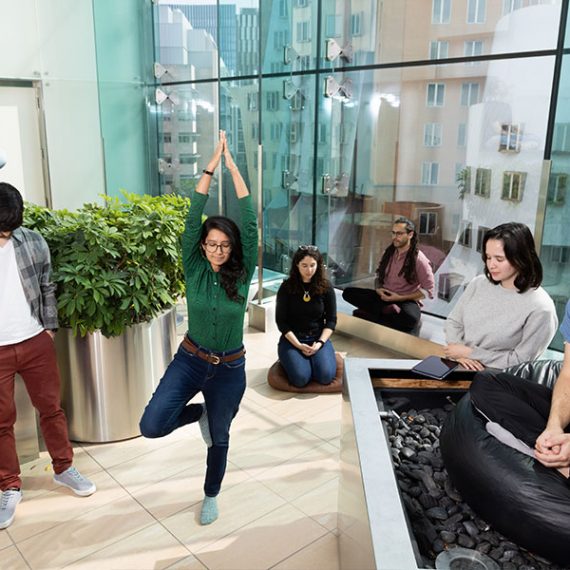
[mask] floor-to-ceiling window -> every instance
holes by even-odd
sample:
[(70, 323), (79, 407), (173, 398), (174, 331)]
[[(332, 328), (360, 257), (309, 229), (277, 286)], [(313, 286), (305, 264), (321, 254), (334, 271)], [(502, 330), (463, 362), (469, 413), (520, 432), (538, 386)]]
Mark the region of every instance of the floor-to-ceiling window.
[[(337, 286), (371, 283), (380, 255), (389, 243), (393, 217), (404, 215), (415, 221), (423, 248), (436, 270), (436, 295), (423, 309), (445, 318), (470, 278), (482, 271), (481, 244), (485, 230), (508, 220), (527, 223), (541, 244), (546, 286), (561, 310), (569, 294), (570, 240), (564, 230), (570, 220), (566, 197), (570, 147), (570, 119), (567, 102), (570, 92), (567, 64), (560, 61), (559, 38), (565, 8), (561, 0), (523, 0), (516, 2), (476, 0), (239, 0), (214, 3), (160, 0), (155, 7), (155, 51), (159, 68), (155, 98), (159, 127), (160, 190), (190, 193), (211, 154), (219, 127), (226, 129), (237, 162), (258, 200), (258, 152), (262, 152), (263, 266), (277, 272), (287, 272), (293, 250), (301, 243), (315, 243), (326, 253), (330, 276)], [(226, 176), (215, 180), (209, 211), (236, 212)]]

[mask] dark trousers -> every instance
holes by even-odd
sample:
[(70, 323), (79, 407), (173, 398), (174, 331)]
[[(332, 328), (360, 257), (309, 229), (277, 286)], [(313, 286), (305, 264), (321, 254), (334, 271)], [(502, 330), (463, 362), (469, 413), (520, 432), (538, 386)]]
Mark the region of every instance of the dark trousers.
[(46, 446), (51, 457), (54, 473), (60, 473), (72, 465), (73, 451), (69, 441), (66, 418), (60, 404), (60, 378), (56, 358), (55, 346), (53, 340), (47, 332), (43, 332), (30, 339), (14, 344), (0, 347), (0, 489), (5, 490), (11, 487), (21, 487), (20, 468), (15, 445), (14, 426), (16, 419), (16, 408), (14, 398), (15, 384), (15, 373), (21, 374), (32, 403), (39, 413), (40, 427)]
[[(246, 387), (245, 368), (245, 356), (228, 363), (212, 364), (189, 352), (181, 345), (146, 407), (140, 422), (140, 429), (143, 436), (150, 438), (163, 437), (179, 427), (198, 421), (202, 413), (202, 404), (188, 404), (198, 392), (202, 392), (207, 410), (209, 427), (213, 445), (208, 448), (206, 473), (204, 491), (207, 496), (214, 497), (219, 493), (226, 468), (229, 445), (229, 431), (231, 423), (237, 412)], [(243, 350), (241, 348), (224, 353), (230, 355)]]
[[(362, 288), (349, 287), (343, 290), (342, 296), (346, 301), (370, 315), (372, 320), (380, 324), (405, 332), (409, 332), (413, 330), (421, 319), (421, 310), (416, 301), (406, 301), (395, 303), (386, 302), (382, 300), (375, 290)], [(385, 313), (390, 305), (397, 305), (400, 309), (399, 314), (391, 313)]]
[[(470, 388), (471, 399), (475, 407), (479, 410), (490, 420), (499, 424), (533, 449), (538, 437), (545, 429), (550, 411), (552, 396), (552, 390), (545, 386), (502, 372), (483, 371), (476, 374)], [(564, 431), (569, 432), (570, 426)]]

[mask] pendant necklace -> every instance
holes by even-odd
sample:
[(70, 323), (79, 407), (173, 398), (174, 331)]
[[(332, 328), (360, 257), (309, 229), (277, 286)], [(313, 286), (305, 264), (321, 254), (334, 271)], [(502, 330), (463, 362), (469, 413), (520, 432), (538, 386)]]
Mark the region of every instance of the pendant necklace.
[(311, 301), (311, 297), (308, 290), (304, 290), (304, 288), (303, 287), (304, 292), (303, 299), (304, 302), (309, 302)]

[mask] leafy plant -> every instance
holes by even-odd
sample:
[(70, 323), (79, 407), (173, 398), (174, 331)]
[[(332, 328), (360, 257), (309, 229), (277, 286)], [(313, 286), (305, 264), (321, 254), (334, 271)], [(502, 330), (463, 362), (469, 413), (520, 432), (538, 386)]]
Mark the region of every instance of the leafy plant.
[(53, 211), (30, 204), (26, 204), (24, 225), (41, 233), (49, 245), (52, 258), (53, 276), (57, 291), (60, 326), (72, 328), (74, 334), (84, 336), (99, 329), (107, 337), (120, 335), (127, 326), (148, 321), (175, 303), (177, 298), (184, 293), (184, 281), (179, 241), (190, 200), (173, 194), (155, 197), (124, 193), (125, 201), (105, 197), (106, 205), (87, 204), (75, 212), (64, 210)]

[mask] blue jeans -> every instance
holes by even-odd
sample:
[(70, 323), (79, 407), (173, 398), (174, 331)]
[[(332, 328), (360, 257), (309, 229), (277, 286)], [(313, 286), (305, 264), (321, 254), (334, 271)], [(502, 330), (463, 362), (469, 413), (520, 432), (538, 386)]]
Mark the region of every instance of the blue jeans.
[[(188, 403), (198, 392), (202, 392), (207, 410), (209, 427), (213, 445), (208, 448), (206, 473), (204, 491), (207, 496), (214, 497), (219, 493), (226, 468), (229, 445), (229, 431), (231, 423), (237, 412), (246, 387), (245, 366), (245, 356), (228, 363), (212, 364), (189, 352), (181, 345), (146, 407), (140, 422), (140, 429), (143, 436), (150, 438), (163, 437), (179, 427), (198, 421), (202, 414), (202, 405)], [(230, 355), (243, 350), (241, 348), (225, 352), (224, 355)]]
[[(329, 339), (315, 354), (309, 357), (305, 356), (284, 337), (281, 336), (278, 346), (278, 353), (279, 359), (288, 376), (289, 383), (297, 387), (304, 387), (312, 380), (324, 385), (329, 384), (333, 381), (336, 373), (336, 358), (333, 346)], [(312, 344), (319, 337), (298, 337), (299, 341), (304, 344)]]

